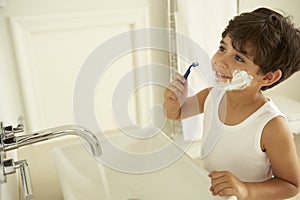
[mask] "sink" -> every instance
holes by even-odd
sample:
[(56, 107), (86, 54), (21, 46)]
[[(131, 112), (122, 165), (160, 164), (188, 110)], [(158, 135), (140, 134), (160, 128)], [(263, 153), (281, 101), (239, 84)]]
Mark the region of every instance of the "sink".
[[(183, 152), (180, 147), (171, 140), (162, 132), (161, 132), (150, 138), (146, 139), (135, 138), (122, 133), (122, 131), (118, 131), (106, 137), (109, 142), (121, 149), (132, 154), (146, 155), (152, 152), (158, 152), (167, 145), (172, 144), (173, 151), (182, 152), (178, 157), (168, 164), (154, 170), (150, 170), (143, 172), (130, 172), (104, 162), (91, 156), (91, 155), (80, 141), (59, 147), (54, 150), (55, 161), (64, 200), (126, 200), (178, 200), (187, 199), (191, 200), (208, 199), (227, 199), (229, 198), (216, 197), (212, 196), (209, 190), (210, 182), (207, 171), (201, 167), (201, 163), (196, 161)], [(126, 160), (123, 155), (114, 154), (111, 159), (126, 164)], [(103, 147), (103, 155), (110, 154)], [(132, 163), (128, 166), (136, 165), (140, 165), (140, 163)], [(161, 156), (161, 161), (165, 158)]]

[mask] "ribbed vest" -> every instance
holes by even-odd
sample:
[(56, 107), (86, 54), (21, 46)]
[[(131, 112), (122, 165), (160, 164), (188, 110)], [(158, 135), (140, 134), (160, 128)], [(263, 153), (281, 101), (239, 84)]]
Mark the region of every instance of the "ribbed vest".
[(272, 174), (271, 164), (265, 152), (262, 151), (260, 144), (262, 132), (266, 124), (274, 117), (283, 115), (271, 100), (262, 105), (262, 106), (246, 119), (237, 125), (232, 126), (226, 125), (220, 121), (218, 113), (219, 105), (225, 93), (223, 89), (213, 88), (205, 101), (204, 110), (203, 133), (203, 140), (201, 151), (201, 156), (203, 160), (204, 166), (208, 171), (218, 170), (219, 171), (229, 171), (243, 181), (254, 182), (259, 181), (263, 181), (270, 178)]

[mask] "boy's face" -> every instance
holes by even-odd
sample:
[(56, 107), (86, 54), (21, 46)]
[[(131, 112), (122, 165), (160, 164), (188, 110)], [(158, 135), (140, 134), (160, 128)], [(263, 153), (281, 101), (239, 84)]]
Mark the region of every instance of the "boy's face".
[(227, 36), (221, 40), (219, 49), (215, 54), (212, 59), (213, 68), (216, 72), (216, 77), (220, 80), (224, 80), (224, 82), (232, 79), (232, 75), (235, 70), (243, 70), (253, 77), (252, 85), (258, 82), (263, 77), (261, 73), (259, 73), (259, 69), (260, 69), (258, 65), (254, 64), (253, 59), (254, 58), (250, 56), (251, 49), (246, 47), (245, 51), (239, 51), (233, 48), (231, 40), (229, 36)]

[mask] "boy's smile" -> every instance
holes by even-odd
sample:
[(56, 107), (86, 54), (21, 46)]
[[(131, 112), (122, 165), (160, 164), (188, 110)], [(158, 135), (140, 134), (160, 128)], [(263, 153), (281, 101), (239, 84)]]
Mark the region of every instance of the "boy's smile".
[(260, 70), (259, 66), (254, 63), (252, 58), (249, 52), (251, 52), (251, 48), (247, 48), (247, 46), (245, 50), (236, 50), (232, 45), (231, 38), (227, 35), (226, 37), (221, 40), (219, 49), (215, 54), (212, 59), (212, 65), (214, 72), (215, 70), (215, 75), (218, 81), (225, 82), (233, 81), (232, 80), (234, 71), (239, 70), (247, 72), (252, 78), (253, 76), (253, 81), (258, 82), (262, 78), (262, 74), (258, 72)]
[(232, 78), (232, 76), (225, 75), (217, 71), (216, 72), (216, 77), (219, 79), (229, 80), (227, 79), (231, 80)]

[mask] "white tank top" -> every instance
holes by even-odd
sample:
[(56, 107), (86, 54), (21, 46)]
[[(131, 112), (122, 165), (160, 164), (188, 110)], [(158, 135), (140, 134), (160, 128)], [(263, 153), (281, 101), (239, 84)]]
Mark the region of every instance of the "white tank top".
[(213, 88), (210, 92), (205, 102), (204, 109), (203, 134), (203, 140), (201, 151), (201, 156), (203, 160), (204, 167), (209, 171), (217, 170), (218, 171), (229, 171), (239, 178), (241, 181), (254, 182), (263, 181), (269, 179), (272, 175), (271, 164), (265, 152), (261, 150), (260, 142), (263, 129), (268, 122), (274, 117), (283, 115), (270, 99), (250, 116), (242, 122), (233, 126), (226, 125), (219, 120), (218, 109), (222, 98), (225, 94), (224, 90), (217, 88)]

